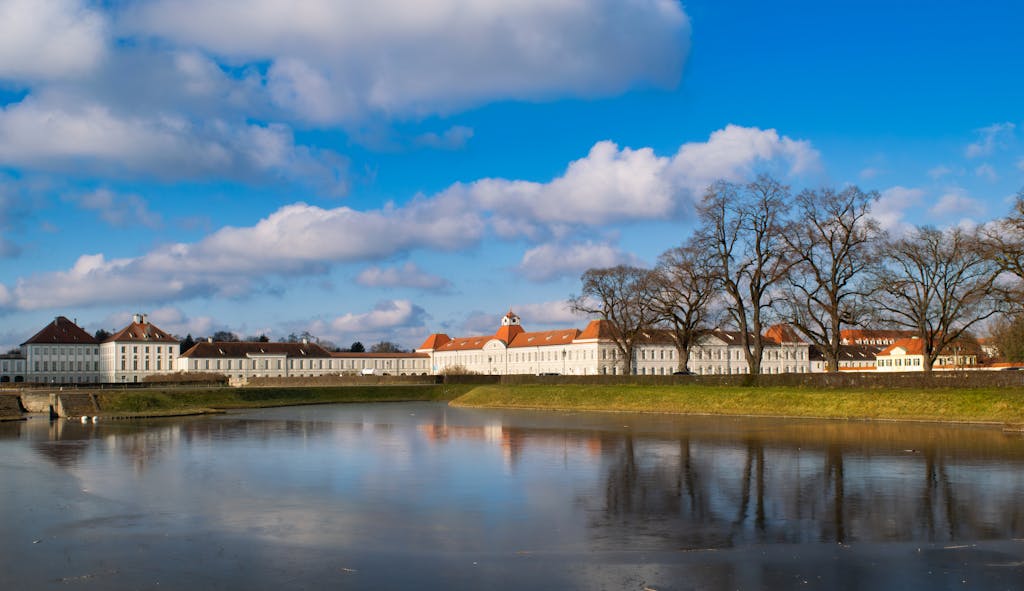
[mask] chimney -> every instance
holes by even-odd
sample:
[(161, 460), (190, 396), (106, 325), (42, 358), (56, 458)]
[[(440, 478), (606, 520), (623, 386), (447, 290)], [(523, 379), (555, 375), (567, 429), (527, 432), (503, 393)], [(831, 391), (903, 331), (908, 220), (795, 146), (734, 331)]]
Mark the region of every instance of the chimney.
[(207, 340), (208, 343), (212, 343), (214, 342), (212, 337), (208, 337)]
[(308, 338), (303, 338), (302, 340), (302, 344), (304, 345), (308, 345)]
[(135, 323), (142, 323), (143, 321), (143, 315), (137, 313), (132, 315), (132, 322)]

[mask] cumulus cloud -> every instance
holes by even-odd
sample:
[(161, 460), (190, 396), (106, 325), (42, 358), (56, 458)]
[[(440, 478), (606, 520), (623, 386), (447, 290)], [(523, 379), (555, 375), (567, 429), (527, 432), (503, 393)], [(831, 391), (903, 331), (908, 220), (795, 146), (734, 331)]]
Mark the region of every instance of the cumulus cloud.
[(961, 219), (985, 215), (985, 207), (981, 202), (969, 196), (966, 191), (958, 187), (954, 187), (947, 190), (928, 211), (931, 216), (938, 218), (956, 218)]
[[(566, 228), (597, 227), (631, 221), (669, 219), (685, 212), (709, 178), (742, 179), (760, 164), (779, 164), (791, 171), (804, 171), (816, 165), (816, 152), (806, 143), (781, 136), (775, 131), (731, 126), (712, 135), (707, 142), (685, 143), (673, 157), (659, 157), (649, 148), (621, 149), (609, 142), (598, 142), (586, 157), (569, 164), (565, 173), (547, 183), (487, 178), (470, 184), (457, 184), (432, 196), (420, 195), (403, 204), (368, 211), (342, 207), (328, 209), (302, 203), (284, 206), (251, 226), (221, 228), (197, 242), (162, 245), (138, 257), (107, 259), (102, 253), (82, 255), (71, 269), (19, 278), (12, 291), (18, 306), (32, 309), (119, 301), (162, 302), (188, 295), (243, 296), (258, 283), (279, 276), (324, 273), (332, 264), (377, 261), (416, 250), (455, 251), (473, 247), (491, 230), (500, 236), (528, 235), (548, 242), (526, 252), (519, 266), (520, 274), (534, 281), (546, 281), (560, 276), (577, 274), (590, 267), (637, 262), (608, 244), (550, 239), (568, 234)], [(875, 211), (882, 221), (903, 215), (895, 199), (898, 190), (876, 204)], [(385, 281), (386, 273), (363, 279)], [(706, 170), (715, 170), (719, 176), (708, 177)]]
[(871, 205), (871, 215), (879, 224), (882, 229), (897, 234), (904, 234), (911, 226), (904, 219), (907, 212), (921, 206), (925, 193), (922, 189), (897, 186), (882, 191), (879, 199)]
[(625, 253), (611, 245), (588, 241), (565, 244), (559, 243), (544, 244), (526, 251), (517, 270), (530, 281), (542, 282), (565, 276), (577, 276), (587, 269), (597, 267), (607, 267), (623, 264), (637, 265), (641, 262), (633, 255)]
[(106, 16), (82, 0), (0, 0), (0, 79), (17, 80), (43, 80), (82, 76), (94, 69), (103, 59), (107, 51), (106, 40), (108, 25)]
[(401, 287), (414, 288), (429, 291), (442, 291), (450, 288), (451, 284), (448, 280), (442, 277), (428, 273), (419, 268), (415, 263), (408, 262), (399, 267), (384, 267), (372, 266), (365, 269), (356, 276), (356, 284), (368, 287), (377, 287), (396, 288)]
[(495, 228), (503, 236), (538, 235), (537, 225), (597, 225), (635, 220), (669, 219), (686, 210), (713, 181), (720, 179), (739, 181), (750, 177), (759, 166), (779, 165), (787, 175), (811, 172), (819, 167), (819, 155), (808, 142), (781, 136), (776, 131), (730, 125), (711, 134), (707, 142), (684, 143), (672, 157), (659, 156), (650, 148), (621, 148), (611, 141), (601, 141), (594, 145), (586, 156), (570, 163), (562, 175), (546, 183), (488, 178), (466, 185), (454, 185), (448, 193), (476, 204), (483, 209), (500, 214), (501, 224)]
[(97, 212), (102, 220), (114, 227), (124, 227), (138, 225), (150, 228), (158, 227), (161, 223), (160, 215), (149, 210), (148, 204), (141, 196), (134, 194), (118, 194), (104, 187), (88, 193), (67, 196), (66, 199), (84, 209)]
[(1015, 124), (1010, 122), (998, 123), (976, 130), (979, 139), (975, 142), (968, 145), (965, 149), (965, 156), (968, 158), (974, 158), (991, 155), (997, 150), (1005, 146), (1012, 137), (1015, 128)]
[(563, 95), (592, 96), (618, 93), (635, 84), (674, 85), (678, 79), (689, 48), (690, 21), (675, 0), (598, 1), (538, 0), (512, 3), (490, 0), (466, 3), (455, 0), (386, 0), (370, 3), (312, 0), (301, 4), (280, 0), (241, 3), (237, 0), (158, 0), (131, 6), (120, 15), (126, 31), (144, 37), (158, 37), (176, 46), (193, 47), (235, 63), (269, 62), (266, 85), (274, 102), (297, 118), (320, 123), (353, 121), (372, 113), (399, 116), (444, 113), (498, 99), (536, 99)]
[(321, 273), (332, 263), (380, 259), (413, 249), (454, 250), (476, 242), (483, 233), (483, 223), (477, 215), (443, 199), (414, 201), (402, 208), (360, 211), (345, 207), (325, 209), (300, 203), (283, 207), (251, 227), (224, 227), (198, 242), (165, 245), (139, 257), (108, 259), (102, 254), (82, 255), (70, 269), (19, 278), (13, 290), (17, 305), (24, 309), (41, 309), (65, 306), (123, 302), (162, 302), (184, 297), (215, 294), (226, 297), (241, 297), (252, 288), (253, 282), (275, 275)]
[(361, 313), (350, 313), (337, 317), (330, 321), (330, 328), (340, 333), (375, 333), (403, 327), (423, 326), (426, 315), (424, 309), (408, 300), (385, 300), (377, 303), (372, 311)]

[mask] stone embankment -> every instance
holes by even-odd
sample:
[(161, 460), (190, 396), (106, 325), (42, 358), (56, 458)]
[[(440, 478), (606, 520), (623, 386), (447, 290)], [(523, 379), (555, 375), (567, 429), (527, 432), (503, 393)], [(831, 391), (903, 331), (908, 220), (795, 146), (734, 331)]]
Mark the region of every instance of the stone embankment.
[(22, 407), (20, 399), (17, 395), (11, 394), (0, 394), (0, 421), (15, 420), (20, 420), (24, 418), (24, 410)]
[(54, 409), (58, 417), (65, 418), (79, 418), (85, 416), (96, 416), (99, 410), (94, 395), (86, 393), (61, 393), (56, 395), (56, 402)]

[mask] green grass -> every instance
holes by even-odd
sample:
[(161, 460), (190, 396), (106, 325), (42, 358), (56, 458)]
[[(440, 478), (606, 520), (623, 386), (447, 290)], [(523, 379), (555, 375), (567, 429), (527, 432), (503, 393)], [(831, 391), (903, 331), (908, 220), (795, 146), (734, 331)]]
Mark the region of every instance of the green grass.
[(253, 388), (167, 389), (153, 389), (122, 391), (104, 391), (97, 394), (100, 407), (104, 414), (165, 414), (173, 412), (194, 412), (206, 409), (218, 410), (312, 404), (367, 402), (413, 401), (443, 401), (450, 400), (468, 391), (473, 386), (411, 385), (389, 386), (352, 386)]
[(1008, 388), (861, 390), (829, 390), (794, 387), (759, 387), (684, 385), (659, 386), (641, 385), (490, 385), (477, 387), (452, 402), (452, 406), (699, 414), (852, 419), (871, 419), (1024, 424), (1024, 388)]

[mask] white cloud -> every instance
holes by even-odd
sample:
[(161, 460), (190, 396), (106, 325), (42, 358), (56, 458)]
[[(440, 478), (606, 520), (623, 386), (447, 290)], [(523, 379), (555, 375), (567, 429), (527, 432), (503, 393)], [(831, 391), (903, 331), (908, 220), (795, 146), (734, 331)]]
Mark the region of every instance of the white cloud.
[(243, 181), (278, 178), (301, 181), (308, 179), (325, 186), (342, 185), (340, 169), (344, 164), (335, 156), (295, 144), (291, 131), (283, 125), (233, 125), (214, 119), (199, 125), (177, 115), (123, 116), (100, 104), (85, 104), (67, 108), (30, 97), (0, 109), (0, 163), (28, 169), (76, 174), (98, 173), (114, 176), (148, 176), (165, 179), (230, 178)]
[(991, 182), (997, 181), (999, 177), (995, 169), (992, 165), (985, 163), (975, 168), (975, 175)]
[(927, 171), (929, 177), (936, 180), (951, 174), (954, 174), (954, 170), (944, 165), (940, 165), (933, 168)]
[(861, 170), (858, 176), (863, 180), (872, 180), (885, 172), (878, 168), (872, 167), (868, 167)]
[(83, 0), (0, 0), (0, 79), (19, 80), (59, 79), (86, 75), (102, 61), (106, 53), (107, 18)]
[(337, 317), (330, 321), (330, 328), (339, 333), (376, 333), (402, 327), (417, 326), (422, 326), (424, 322), (426, 313), (422, 308), (407, 300), (385, 300), (378, 303), (372, 311), (361, 313), (350, 313)]
[(454, 126), (439, 134), (432, 132), (420, 135), (415, 139), (415, 143), (419, 145), (438, 149), (455, 150), (463, 148), (469, 140), (474, 136), (474, 129), (464, 126)]
[(1019, 170), (1024, 171), (1024, 158), (1020, 158), (1022, 159), (1018, 160), (1016, 165)]
[(80, 207), (87, 210), (96, 211), (105, 222), (116, 227), (123, 227), (139, 225), (150, 228), (158, 227), (161, 223), (160, 215), (149, 210), (148, 205), (144, 199), (138, 195), (132, 194), (119, 194), (105, 188), (101, 188), (89, 193), (67, 196), (67, 200), (75, 203)]
[(985, 206), (977, 200), (968, 196), (965, 190), (955, 187), (947, 190), (928, 211), (931, 216), (939, 218), (950, 217), (958, 219), (981, 216), (985, 215)]
[(968, 158), (974, 158), (991, 155), (998, 149), (1003, 148), (1012, 137), (1016, 125), (1008, 121), (1003, 123), (998, 123), (976, 130), (979, 137), (978, 141), (968, 145), (965, 150), (965, 156)]
[(586, 322), (586, 315), (575, 312), (570, 308), (567, 300), (556, 300), (538, 303), (517, 304), (512, 306), (513, 311), (521, 317), (522, 322), (527, 329), (531, 326), (536, 325), (572, 327), (577, 327), (582, 322)]
[(815, 172), (820, 169), (820, 155), (808, 141), (796, 140), (780, 135), (773, 129), (763, 130), (753, 127), (744, 127), (730, 124), (723, 129), (713, 132), (707, 142), (695, 142), (682, 145), (671, 162), (671, 171), (676, 183), (688, 189), (699, 197), (711, 183), (717, 180), (740, 181), (751, 177), (756, 167), (772, 164), (783, 165), (783, 174), (797, 175)]
[(577, 276), (589, 268), (614, 266), (620, 264), (641, 264), (637, 258), (610, 245), (588, 241), (567, 244), (553, 243), (544, 244), (526, 251), (517, 270), (530, 281), (542, 282), (565, 276)]
[(579, 225), (598, 225), (636, 220), (669, 219), (687, 210), (712, 182), (719, 179), (738, 181), (749, 178), (759, 166), (781, 165), (786, 174), (800, 174), (816, 170), (819, 166), (819, 155), (808, 142), (780, 136), (776, 131), (730, 125), (711, 134), (708, 141), (683, 144), (673, 157), (657, 156), (651, 148), (620, 148), (610, 140), (596, 143), (585, 157), (570, 163), (562, 175), (546, 183), (519, 180), (483, 179), (467, 185), (454, 185), (448, 192), (497, 214), (496, 230), (500, 236), (526, 235), (534, 237), (543, 235), (536, 226)]
[(444, 113), (498, 99), (532, 99), (566, 95), (592, 96), (618, 93), (637, 83), (672, 85), (678, 80), (689, 46), (689, 19), (675, 0), (618, 1), (528, 0), (513, 3), (485, 0), (467, 3), (456, 0), (382, 0), (370, 3), (311, 0), (298, 4), (284, 0), (241, 2), (234, 0), (161, 0), (132, 6), (120, 15), (127, 31), (143, 36), (157, 36), (177, 46), (195, 47), (233, 63), (271, 62), (266, 83), (275, 102), (298, 118), (321, 123), (356, 120), (370, 113), (398, 116)]
[(448, 280), (442, 277), (428, 273), (419, 268), (415, 263), (408, 262), (400, 267), (380, 267), (374, 266), (366, 268), (357, 275), (355, 283), (368, 287), (385, 287), (389, 288), (404, 287), (435, 291), (448, 289), (452, 286)]
[(910, 188), (899, 186), (895, 186), (882, 191), (880, 197), (871, 207), (871, 215), (879, 224), (882, 229), (897, 234), (904, 234), (911, 226), (904, 219), (908, 211), (919, 208), (923, 201), (924, 191), (918, 188)]
[(455, 250), (476, 242), (483, 233), (483, 222), (478, 215), (444, 199), (414, 201), (404, 207), (360, 212), (346, 207), (325, 209), (300, 203), (283, 207), (251, 227), (226, 227), (195, 243), (165, 245), (139, 257), (107, 260), (102, 254), (81, 255), (70, 270), (38, 274), (18, 279), (13, 290), (17, 306), (23, 309), (39, 309), (118, 302), (162, 302), (174, 299), (213, 294), (228, 297), (244, 297), (253, 287), (253, 282), (275, 275), (321, 273), (330, 263), (380, 259), (417, 248)]
[[(705, 179), (706, 170), (715, 170), (722, 177), (740, 179), (758, 163), (782, 162), (789, 169), (807, 170), (817, 158), (810, 145), (767, 131), (731, 126), (712, 135), (708, 142), (684, 144), (673, 158), (659, 157), (649, 148), (621, 149), (609, 142), (598, 142), (586, 157), (571, 163), (563, 175), (547, 183), (487, 178), (467, 185), (457, 184), (433, 196), (418, 196), (401, 206), (389, 205), (377, 210), (357, 210), (347, 207), (328, 209), (300, 203), (284, 206), (250, 227), (223, 227), (197, 242), (164, 245), (138, 257), (108, 259), (101, 254), (82, 255), (70, 270), (36, 274), (18, 279), (12, 291), (18, 307), (31, 309), (118, 302), (163, 302), (182, 297), (209, 295), (240, 298), (275, 276), (322, 273), (335, 263), (378, 261), (415, 250), (458, 251), (477, 245), (490, 229), (500, 236), (524, 235), (550, 241), (525, 253), (518, 270), (535, 282), (578, 273), (590, 267), (637, 261), (607, 244), (564, 240), (575, 228), (616, 224), (636, 220), (664, 219), (681, 214)], [(903, 210), (883, 197), (875, 212), (883, 219)]]

